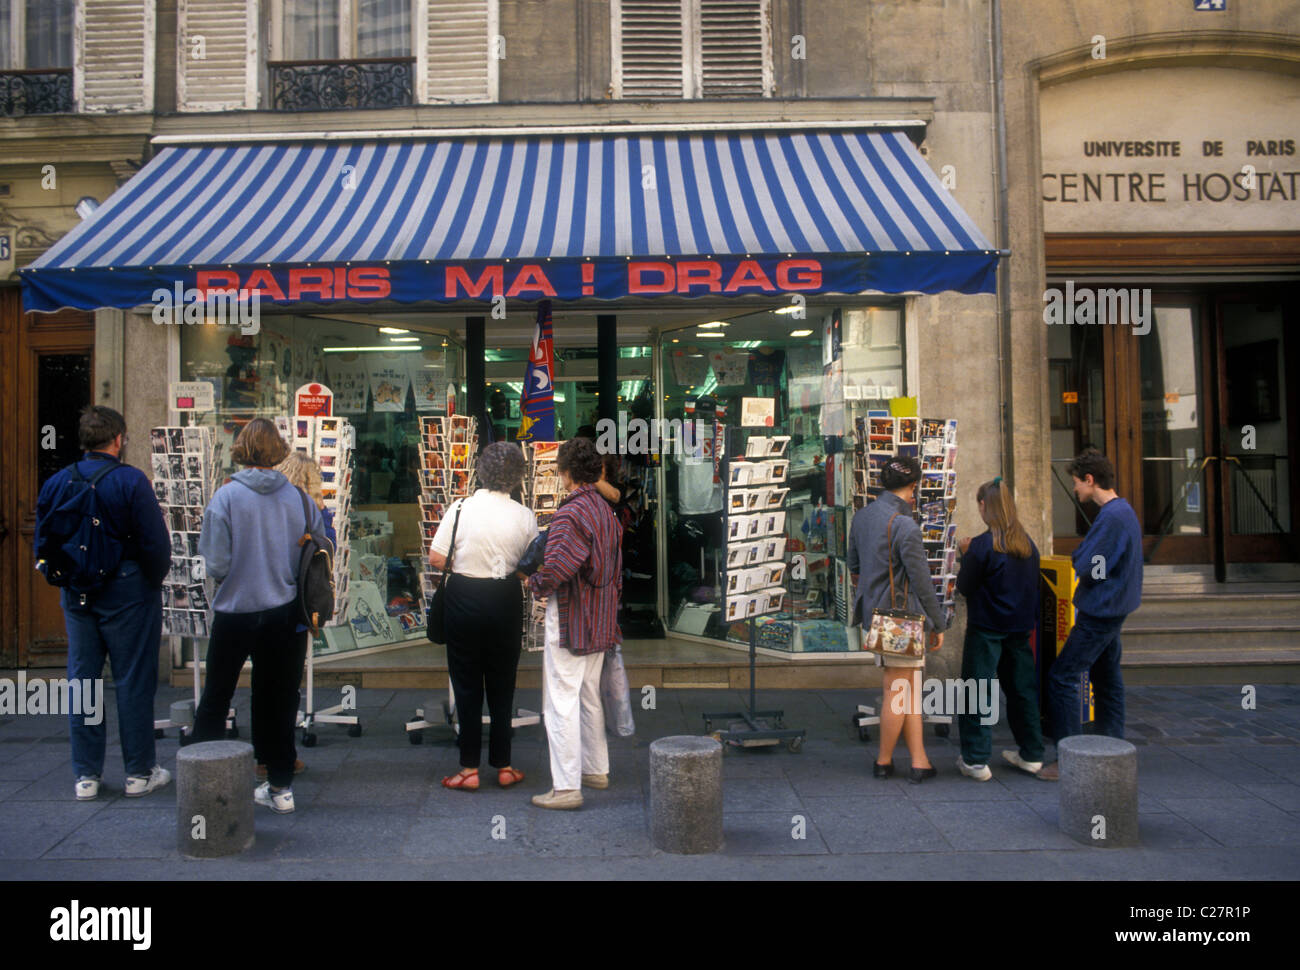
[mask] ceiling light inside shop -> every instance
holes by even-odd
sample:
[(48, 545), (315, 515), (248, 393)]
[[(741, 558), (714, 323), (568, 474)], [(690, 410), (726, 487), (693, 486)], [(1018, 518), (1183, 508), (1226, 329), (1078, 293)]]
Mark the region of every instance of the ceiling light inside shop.
[(800, 330), (795, 330), (790, 332), (789, 336), (793, 338), (806, 337), (813, 334), (813, 330), (809, 329), (802, 329)]
[(387, 326), (379, 328), (379, 333), (390, 334), (406, 334), (410, 332), (409, 330), (405, 329)]
[(383, 346), (329, 347), (323, 348), (323, 353), (385, 352), (421, 351), (423, 347), (417, 346)]
[(698, 329), (723, 328), (729, 326), (729, 323), (722, 321), (712, 321), (704, 323), (698, 325)]
[(771, 311), (773, 314), (784, 315), (790, 314), (806, 309), (802, 306), (798, 305), (792, 305), (775, 309)]
[(410, 336), (408, 337), (389, 337), (390, 341), (395, 343), (414, 342), (421, 340), (418, 336)]
[(694, 337), (701, 338), (719, 338), (717, 339), (725, 338), (725, 333), (714, 331), (697, 331)]

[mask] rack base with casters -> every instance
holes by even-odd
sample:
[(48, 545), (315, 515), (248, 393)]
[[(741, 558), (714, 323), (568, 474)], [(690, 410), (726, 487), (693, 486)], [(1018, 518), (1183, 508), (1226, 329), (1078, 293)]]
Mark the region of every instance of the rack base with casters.
[(306, 685), (305, 710), (298, 712), (295, 726), (301, 729), (301, 741), (304, 747), (314, 747), (318, 740), (313, 728), (316, 724), (335, 724), (348, 726), (347, 736), (354, 738), (362, 736), (362, 728), (359, 715), (340, 713), (350, 709), (342, 703), (314, 711), (314, 652), (309, 642), (306, 660)]
[[(426, 708), (416, 708), (414, 717), (406, 723), (405, 728), (410, 744), (417, 745), (423, 743), (423, 730), (437, 726), (439, 722), (428, 720), (432, 711)], [(452, 728), (454, 734), (459, 737), (459, 726), (455, 704), (454, 689), (448, 684), (448, 699), (441, 702), (443, 717), (443, 723)], [(542, 721), (542, 714), (518, 707), (511, 720), (512, 728), (540, 725)], [(484, 714), (481, 719), (483, 725), (490, 725), (490, 715)]]
[[(722, 744), (724, 753), (730, 748), (768, 747), (784, 743), (791, 752), (801, 751), (806, 730), (785, 728), (782, 710), (756, 710), (756, 630), (753, 618), (749, 619), (749, 636), (750, 640), (749, 661), (750, 686), (749, 711), (702, 714), (706, 733)], [(725, 730), (713, 730), (714, 719), (728, 722)]]
[[(192, 705), (189, 709), (189, 717), (188, 721), (176, 722), (171, 717), (154, 720), (154, 739), (164, 739), (166, 730), (174, 727), (179, 729), (178, 741), (180, 746), (186, 746), (192, 742), (193, 718), (200, 701), (201, 691), (201, 669), (198, 657), (198, 646), (196, 642), (192, 644), (194, 657), (192, 664), (194, 675), (193, 679), (194, 693)], [(225, 725), (226, 739), (238, 739), (240, 735), (235, 710), (232, 706), (228, 711)]]
[[(851, 716), (851, 723), (858, 731), (859, 741), (870, 741), (870, 726), (878, 726), (881, 718), (875, 712), (875, 708), (869, 705), (858, 705), (856, 713)], [(946, 739), (950, 734), (952, 719), (951, 715), (942, 715), (932, 714), (923, 716), (923, 724), (933, 724), (935, 736)]]

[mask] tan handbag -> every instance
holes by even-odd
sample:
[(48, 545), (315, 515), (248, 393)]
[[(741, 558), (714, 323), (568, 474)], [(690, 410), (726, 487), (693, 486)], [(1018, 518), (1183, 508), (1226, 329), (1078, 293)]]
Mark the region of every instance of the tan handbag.
[[(924, 615), (896, 609), (883, 610), (877, 609), (872, 612), (870, 625), (863, 650), (885, 657), (920, 658), (924, 656)], [(899, 513), (895, 513), (888, 523), (887, 534), (891, 607), (896, 605), (892, 557), (892, 523)], [(910, 589), (905, 578), (904, 599), (903, 606), (907, 605)]]

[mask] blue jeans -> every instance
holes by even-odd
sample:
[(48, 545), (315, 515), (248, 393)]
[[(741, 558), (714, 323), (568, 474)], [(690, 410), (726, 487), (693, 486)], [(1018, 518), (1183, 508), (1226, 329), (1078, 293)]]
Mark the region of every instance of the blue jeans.
[(1093, 617), (1076, 610), (1075, 622), (1060, 655), (1053, 661), (1048, 674), (1048, 705), (1056, 740), (1082, 733), (1081, 680), (1084, 673), (1089, 673), (1094, 692), (1096, 733), (1123, 739), (1125, 718), (1124, 691), (1120, 664), (1121, 660), (1120, 630), (1126, 617)]
[[(102, 678), (106, 655), (110, 660), (115, 687), (120, 739), (126, 775), (148, 776), (156, 761), (154, 730), (154, 701), (157, 687), (162, 611), (159, 589), (148, 584), (135, 561), (123, 561), (116, 576), (100, 589), (86, 596), (86, 604), (81, 604), (79, 595), (65, 589), (60, 592), (68, 638), (68, 679), (96, 679)], [(69, 714), (73, 776), (102, 776), (106, 744), (106, 729), (102, 711), (99, 725), (86, 724), (83, 714)]]

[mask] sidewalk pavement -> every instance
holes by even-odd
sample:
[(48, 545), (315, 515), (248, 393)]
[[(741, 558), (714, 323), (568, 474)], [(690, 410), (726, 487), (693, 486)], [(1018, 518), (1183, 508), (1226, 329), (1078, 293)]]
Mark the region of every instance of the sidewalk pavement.
[[(255, 846), (236, 858), (201, 861), (185, 860), (176, 850), (175, 784), (141, 799), (125, 799), (112, 688), (107, 689), (109, 753), (99, 800), (75, 802), (65, 717), (0, 716), (0, 878), (21, 880), (577, 878), (706, 879), (1294, 879), (1300, 876), (1300, 686), (1259, 685), (1256, 710), (1242, 710), (1242, 686), (1137, 686), (1128, 690), (1128, 737), (1139, 749), (1140, 849), (1104, 849), (1076, 844), (1057, 829), (1057, 787), (1002, 765), (997, 751), (1013, 745), (1004, 722), (994, 729), (993, 780), (980, 784), (957, 773), (957, 726), (945, 740), (927, 730), (926, 749), (940, 775), (920, 785), (870, 777), (876, 741), (860, 742), (850, 719), (858, 703), (879, 704), (879, 691), (759, 691), (759, 707), (784, 709), (786, 726), (807, 728), (808, 740), (798, 754), (783, 747), (728, 751), (724, 758), (724, 850), (714, 856), (679, 857), (655, 851), (648, 833), (648, 745), (659, 736), (704, 733), (702, 712), (741, 709), (743, 692), (658, 689), (655, 710), (636, 710), (637, 735), (611, 739), (611, 787), (587, 792), (580, 812), (549, 812), (529, 805), (529, 797), (550, 788), (544, 728), (518, 729), (513, 764), (528, 774), (525, 782), (502, 791), (484, 765), (483, 788), (472, 794), (444, 790), (438, 779), (457, 770), (450, 728), (429, 728), (421, 745), (409, 744), (403, 724), (432, 699), (428, 690), (357, 690), (363, 737), (350, 739), (342, 726), (318, 725), (318, 746), (298, 750), (309, 769), (294, 782), (297, 813), (280, 817), (258, 806)], [(159, 761), (174, 772), (178, 742), (173, 729), (158, 744)], [(185, 689), (160, 688), (155, 709), (164, 718), (172, 701), (187, 698)], [(242, 738), (248, 740), (248, 692), (235, 695)], [(539, 711), (540, 691), (520, 691), (516, 704)], [(318, 690), (317, 706), (337, 702), (336, 693)], [(905, 777), (908, 760), (901, 745), (895, 763)]]

